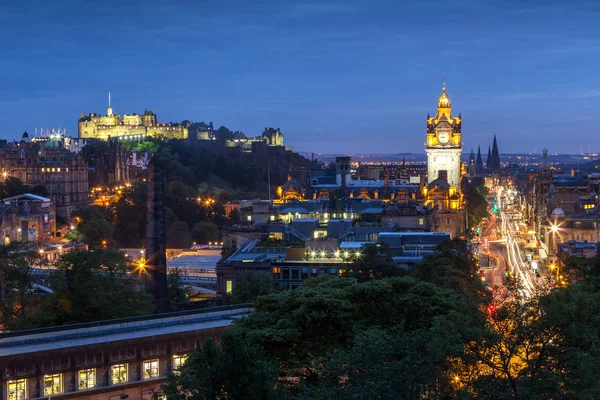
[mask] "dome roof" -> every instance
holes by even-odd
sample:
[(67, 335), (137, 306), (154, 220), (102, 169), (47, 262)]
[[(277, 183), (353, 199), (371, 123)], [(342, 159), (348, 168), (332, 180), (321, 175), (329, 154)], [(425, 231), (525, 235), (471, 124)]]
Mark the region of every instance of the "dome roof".
[(28, 132), (25, 131), (22, 136), (23, 139), (29, 138), (29, 136)]
[(563, 218), (566, 216), (564, 210), (562, 209), (563, 208), (557, 207), (553, 209), (550, 215), (551, 218)]
[(46, 140), (45, 144), (43, 145), (47, 148), (55, 148), (59, 147), (59, 142), (54, 139), (49, 139), (51, 140)]
[(450, 108), (451, 106), (451, 102), (446, 92), (446, 88), (444, 86), (442, 93), (439, 98), (438, 101), (438, 108)]

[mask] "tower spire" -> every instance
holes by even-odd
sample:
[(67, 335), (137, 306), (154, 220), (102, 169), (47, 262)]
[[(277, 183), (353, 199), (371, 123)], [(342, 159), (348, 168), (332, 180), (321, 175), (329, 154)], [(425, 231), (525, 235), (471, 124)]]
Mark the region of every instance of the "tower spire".
[(110, 109), (111, 105), (111, 94), (112, 93), (108, 92), (108, 106)]
[(445, 92), (446, 88), (446, 73), (443, 73), (443, 89)]

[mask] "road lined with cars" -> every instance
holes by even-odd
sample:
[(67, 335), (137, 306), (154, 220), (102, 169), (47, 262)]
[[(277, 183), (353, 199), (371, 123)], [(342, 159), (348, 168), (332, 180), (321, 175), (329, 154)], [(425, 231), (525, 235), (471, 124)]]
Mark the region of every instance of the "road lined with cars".
[(489, 221), (484, 221), (481, 231), (478, 252), (481, 268), (480, 275), (485, 283), (492, 287), (503, 286), (505, 277), (507, 273), (517, 278), (521, 284), (522, 295), (527, 298), (531, 297), (539, 286), (538, 280), (539, 276), (538, 271), (531, 268), (536, 265), (529, 262), (520, 244), (518, 228), (522, 217), (521, 213), (512, 211), (514, 194), (500, 186), (498, 189), (491, 192), (489, 198), (491, 212)]

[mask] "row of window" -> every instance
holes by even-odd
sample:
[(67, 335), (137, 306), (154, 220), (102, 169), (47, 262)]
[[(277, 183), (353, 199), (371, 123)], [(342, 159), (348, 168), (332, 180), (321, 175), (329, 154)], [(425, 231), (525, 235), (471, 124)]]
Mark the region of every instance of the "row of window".
[[(55, 374), (48, 374), (43, 376), (43, 396), (49, 396), (64, 393), (63, 376), (62, 372)], [(26, 379), (18, 379), (7, 381), (7, 400), (22, 400), (27, 399), (27, 388)], [(96, 374), (96, 368), (90, 368), (78, 371), (77, 376), (77, 390), (94, 389), (97, 385)], [(129, 377), (128, 364), (115, 364), (110, 367), (110, 374), (109, 378), (110, 384), (114, 385), (129, 382)], [(160, 376), (159, 359), (143, 361), (142, 366), (142, 379), (145, 380), (156, 378)], [(173, 360), (172, 367), (174, 371), (178, 370), (186, 361), (188, 355), (174, 355)]]
[(326, 268), (292, 267), (275, 267), (271, 269), (273, 273), (273, 278), (277, 280), (299, 280), (297, 279), (305, 280), (310, 278), (315, 277), (326, 275), (331, 275), (336, 276), (339, 274), (341, 275), (344, 271), (340, 269), (336, 268)]
[[(42, 167), (41, 170), (41, 172), (61, 172), (61, 168), (60, 167), (54, 168), (56, 167), (49, 168), (51, 167), (46, 168)], [(69, 170), (70, 169), (66, 168), (66, 172), (69, 172)]]

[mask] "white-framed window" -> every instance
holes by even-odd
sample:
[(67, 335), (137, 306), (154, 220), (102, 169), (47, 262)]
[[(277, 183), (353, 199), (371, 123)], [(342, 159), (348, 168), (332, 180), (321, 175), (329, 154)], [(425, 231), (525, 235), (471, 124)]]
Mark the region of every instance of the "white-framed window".
[(19, 379), (17, 380), (9, 380), (7, 383), (7, 400), (23, 400), (27, 398), (26, 381), (25, 379)]
[(61, 394), (63, 391), (62, 378), (62, 374), (50, 374), (43, 376), (43, 392), (44, 396), (48, 396), (54, 394)]
[(78, 371), (78, 389), (81, 390), (94, 388), (96, 385), (96, 368), (89, 368), (91, 369), (86, 369)]
[(117, 364), (111, 366), (111, 383), (114, 384), (124, 383), (128, 381), (128, 371), (127, 364)]
[(172, 367), (173, 371), (176, 371), (180, 369), (185, 363), (188, 357), (187, 354), (182, 354), (178, 355), (173, 355), (173, 360)]
[(147, 361), (143, 361), (143, 379), (145, 380), (149, 379), (156, 378), (159, 376), (159, 361), (157, 360), (151, 360)]

